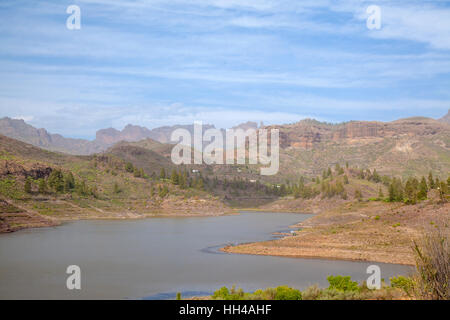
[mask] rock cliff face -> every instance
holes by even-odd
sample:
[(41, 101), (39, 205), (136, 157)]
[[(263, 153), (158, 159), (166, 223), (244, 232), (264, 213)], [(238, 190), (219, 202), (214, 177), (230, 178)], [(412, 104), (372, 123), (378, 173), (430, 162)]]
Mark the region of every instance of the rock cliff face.
[[(170, 138), (173, 131), (179, 128), (184, 128), (193, 134), (193, 125), (184, 125), (166, 126), (157, 128), (150, 130), (144, 127), (129, 124), (121, 131), (113, 128), (103, 129), (97, 131), (95, 140), (91, 141), (82, 139), (76, 139), (66, 138), (58, 134), (50, 134), (44, 129), (37, 129), (21, 120), (13, 119), (6, 117), (0, 120), (0, 134), (45, 149), (52, 151), (57, 151), (77, 155), (87, 155), (101, 152), (106, 150), (113, 145), (121, 141), (133, 142), (148, 139), (152, 139), (162, 143), (171, 143)], [(215, 127), (212, 125), (203, 125), (203, 131)], [(251, 126), (254, 123), (248, 123), (244, 125)]]
[(96, 141), (100, 144), (110, 146), (120, 141), (128, 141), (130, 142), (137, 141), (152, 137), (152, 131), (144, 127), (136, 126), (129, 124), (121, 131), (112, 128), (104, 129), (97, 131), (96, 136)]
[(445, 132), (450, 132), (450, 126), (446, 123), (428, 118), (409, 118), (386, 123), (382, 122), (355, 121), (339, 124), (334, 124), (322, 123), (312, 120), (307, 119), (291, 125), (273, 126), (267, 128), (278, 128), (280, 131), (280, 146), (284, 148), (294, 147), (295, 148), (311, 148), (318, 144), (325, 142), (346, 143), (350, 141), (354, 142), (359, 140), (361, 141), (380, 138), (379, 139), (410, 136), (410, 137), (436, 135), (434, 134)]
[(0, 163), (0, 177), (5, 177), (11, 175), (16, 177), (20, 177), (25, 178), (30, 177), (34, 179), (46, 178), (52, 173), (52, 168), (48, 166), (37, 164), (32, 165), (28, 168), (15, 162), (2, 160)]
[(104, 147), (94, 141), (79, 139), (66, 138), (58, 134), (50, 134), (44, 129), (37, 129), (21, 120), (13, 119), (6, 117), (1, 119), (0, 120), (0, 134), (4, 135), (11, 138), (19, 140), (47, 150), (63, 152), (71, 154), (78, 154), (83, 155), (95, 153), (104, 150)]
[[(322, 143), (333, 142), (337, 144), (348, 143), (367, 142), (371, 140), (399, 137), (405, 137), (430, 136), (450, 130), (450, 113), (438, 120), (421, 117), (403, 119), (391, 122), (355, 121), (337, 124), (331, 124), (309, 119), (303, 120), (293, 124), (274, 126), (268, 126), (264, 128), (278, 128), (280, 132), (280, 148), (296, 148), (311, 149)], [(193, 125), (180, 125), (159, 127), (151, 130), (144, 127), (129, 124), (121, 131), (113, 128), (103, 129), (97, 131), (95, 140), (91, 141), (80, 139), (69, 139), (57, 134), (50, 134), (44, 129), (37, 129), (27, 124), (22, 120), (3, 118), (0, 122), (0, 134), (52, 151), (58, 151), (71, 154), (84, 155), (102, 152), (121, 141), (134, 142), (146, 139), (152, 139), (161, 143), (171, 143), (170, 138), (173, 131), (180, 128), (186, 129), (193, 135)], [(243, 129), (258, 129), (257, 123), (247, 122), (235, 127)], [(203, 125), (203, 131), (215, 127), (212, 125)], [(226, 131), (222, 130), (224, 136)]]

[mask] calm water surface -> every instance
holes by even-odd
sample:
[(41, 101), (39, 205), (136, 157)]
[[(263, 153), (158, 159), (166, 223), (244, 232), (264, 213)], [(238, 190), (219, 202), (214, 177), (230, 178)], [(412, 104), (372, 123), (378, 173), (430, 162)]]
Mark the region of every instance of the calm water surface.
[[(51, 299), (106, 298), (129, 299), (169, 299), (174, 297), (176, 292), (182, 292), (184, 296), (206, 294), (224, 286), (238, 285), (247, 291), (286, 284), (301, 289), (312, 284), (327, 285), (326, 277), (331, 274), (351, 275), (353, 279), (360, 281), (367, 278), (366, 269), (371, 263), (229, 254), (218, 252), (217, 249), (227, 244), (271, 239), (273, 231), (290, 231), (289, 226), (308, 218), (310, 215), (283, 213), (244, 212), (234, 216), (175, 218), (153, 218), (142, 220), (114, 221), (78, 221), (51, 228), (29, 229), (10, 234), (0, 234), (0, 299), (7, 299)], [(66, 290), (66, 267), (73, 264), (81, 267), (82, 290)], [(404, 266), (377, 263), (381, 268), (383, 278), (387, 279), (393, 275), (408, 273), (412, 269)]]

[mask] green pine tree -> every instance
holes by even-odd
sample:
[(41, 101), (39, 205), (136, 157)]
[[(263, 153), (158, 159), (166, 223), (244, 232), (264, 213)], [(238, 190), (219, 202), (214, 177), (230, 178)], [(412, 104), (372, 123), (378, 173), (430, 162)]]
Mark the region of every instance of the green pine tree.
[(362, 195), (360, 190), (358, 189), (356, 189), (355, 192), (355, 197), (359, 202), (362, 198)]
[(425, 177), (422, 177), (422, 178), (419, 184), (419, 190), (417, 196), (417, 197), (419, 200), (423, 200), (427, 199), (428, 186), (427, 185)]
[(38, 191), (40, 194), (44, 194), (47, 193), (48, 187), (47, 189), (47, 184), (45, 179), (41, 178), (42, 179), (39, 179)]
[(174, 169), (173, 168), (171, 175), (171, 181), (174, 185), (178, 185), (179, 183), (179, 176), (176, 170)]
[(121, 192), (120, 188), (117, 182), (115, 183), (114, 184), (114, 188), (113, 190), (114, 194), (117, 194)]
[(75, 179), (72, 173), (73, 172), (69, 172), (69, 173), (65, 175), (64, 180), (64, 190), (65, 192), (69, 192), (75, 188)]
[(349, 180), (347, 175), (344, 175), (344, 184), (349, 184)]
[(428, 185), (430, 189), (435, 189), (435, 184), (431, 170), (429, 173), (428, 180)]
[(408, 179), (408, 180), (405, 185), (405, 198), (406, 203), (410, 204), (414, 204), (417, 202), (416, 195), (417, 197), (417, 193), (414, 187), (414, 183), (413, 185), (412, 179)]
[(394, 183), (392, 182), (389, 186), (389, 191), (388, 189), (389, 196), (389, 200), (390, 202), (394, 202), (396, 199)]
[(379, 189), (378, 198), (381, 199), (379, 200), (384, 199), (384, 194), (381, 187)]
[(31, 179), (28, 177), (25, 181), (24, 187), (24, 191), (29, 194), (31, 194), (32, 190)]
[(49, 187), (53, 189), (56, 192), (63, 192), (64, 190), (64, 179), (63, 174), (61, 170), (56, 169), (52, 171), (48, 179), (48, 183)]

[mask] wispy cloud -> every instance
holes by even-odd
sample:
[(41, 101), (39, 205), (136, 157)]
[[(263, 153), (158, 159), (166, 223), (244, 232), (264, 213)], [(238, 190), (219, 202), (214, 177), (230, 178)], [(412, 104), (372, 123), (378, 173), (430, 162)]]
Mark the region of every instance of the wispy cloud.
[[(129, 122), (153, 126), (198, 120), (228, 127), (243, 121), (287, 122), (309, 116), (331, 121), (348, 120), (352, 118), (385, 120), (417, 114), (437, 116), (450, 106), (450, 6), (444, 1), (412, 1), (308, 0), (303, 1), (285, 0), (133, 0), (76, 0), (82, 11), (82, 30), (69, 32), (65, 27), (67, 1), (5, 0), (0, 5), (0, 114), (25, 118), (35, 125), (74, 136), (92, 136), (97, 128), (111, 126), (121, 127)], [(378, 4), (382, 10), (382, 30), (367, 30), (365, 9), (370, 4)]]

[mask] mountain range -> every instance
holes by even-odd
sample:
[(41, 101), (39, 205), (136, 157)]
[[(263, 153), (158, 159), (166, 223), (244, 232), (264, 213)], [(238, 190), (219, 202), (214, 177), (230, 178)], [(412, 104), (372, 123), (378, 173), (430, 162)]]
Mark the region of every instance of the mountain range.
[[(53, 134), (42, 128), (36, 128), (28, 124), (23, 119), (13, 119), (8, 117), (0, 118), (0, 134), (22, 141), (47, 150), (61, 152), (74, 155), (88, 155), (98, 153), (106, 150), (113, 145), (121, 141), (134, 142), (149, 138), (162, 143), (171, 143), (170, 136), (173, 131), (180, 128), (188, 130), (192, 135), (193, 131), (193, 125), (182, 125), (166, 126), (150, 129), (140, 126), (129, 124), (124, 127), (122, 131), (113, 128), (101, 129), (96, 132), (96, 137), (93, 141), (81, 139), (66, 138), (59, 134)], [(241, 128), (245, 130), (251, 128), (257, 129), (257, 124), (253, 122), (247, 122), (233, 128)], [(213, 125), (205, 124), (203, 130), (215, 128)]]
[[(0, 217), (0, 232), (15, 230), (31, 225), (51, 225), (52, 220), (42, 222), (43, 216), (61, 219), (71, 219), (75, 217), (100, 218), (111, 217), (116, 218), (137, 217), (141, 214), (150, 215), (167, 212), (192, 213), (208, 212), (219, 214), (227, 211), (223, 204), (248, 208), (271, 203), (276, 200), (283, 190), (299, 181), (306, 181), (310, 196), (319, 195), (312, 201), (321, 207), (323, 198), (332, 196), (331, 181), (337, 190), (337, 181), (342, 179), (342, 169), (350, 182), (342, 189), (346, 198), (355, 199), (357, 191), (366, 199), (376, 197), (381, 189), (387, 194), (386, 184), (395, 176), (407, 181), (412, 177), (428, 176), (430, 172), (441, 181), (447, 181), (450, 171), (450, 126), (447, 115), (440, 119), (417, 117), (388, 122), (368, 121), (355, 121), (333, 124), (307, 119), (291, 124), (268, 126), (263, 128), (277, 128), (280, 133), (280, 165), (278, 173), (272, 176), (260, 176), (259, 165), (173, 165), (170, 155), (174, 144), (166, 143), (172, 129), (182, 126), (166, 127), (150, 130), (146, 128), (130, 125), (121, 130), (108, 129), (99, 131), (94, 141), (66, 138), (31, 126), (23, 121), (6, 118), (0, 119), (0, 211), (12, 213), (10, 218)], [(42, 180), (55, 189), (54, 180), (59, 169), (66, 177), (69, 172), (75, 177), (75, 187), (59, 195), (40, 190)], [(241, 124), (241, 129), (256, 128), (255, 123)], [(369, 181), (367, 177), (375, 176), (375, 169), (380, 180)], [(190, 183), (180, 185), (180, 177)], [(27, 180), (32, 189), (25, 192)], [(15, 215), (23, 210), (22, 218)], [(184, 126), (187, 130), (192, 130), (192, 126)], [(29, 216), (37, 218), (30, 222)]]
[[(405, 176), (413, 174), (426, 174), (430, 170), (444, 174), (449, 173), (450, 163), (450, 112), (438, 120), (424, 117), (415, 117), (388, 122), (370, 121), (352, 121), (335, 124), (306, 119), (292, 124), (267, 126), (265, 128), (276, 128), (280, 130), (280, 174), (277, 178), (302, 175), (311, 176), (320, 175), (322, 170), (329, 165), (349, 163), (361, 167), (372, 167), (387, 174), (399, 174)], [(193, 125), (184, 125), (168, 126), (151, 129), (129, 124), (122, 131), (111, 128), (98, 130), (94, 141), (66, 138), (58, 134), (52, 134), (43, 129), (37, 129), (21, 120), (5, 117), (0, 120), (0, 134), (28, 143), (43, 149), (75, 155), (89, 155), (107, 151), (117, 155), (124, 154), (147, 154), (149, 149), (153, 154), (154, 163), (158, 163), (158, 153), (167, 159), (170, 154), (170, 136), (173, 130), (183, 128), (193, 133)], [(243, 129), (258, 128), (255, 122), (248, 122), (235, 127)], [(203, 130), (215, 127), (212, 125), (203, 125)], [(229, 169), (218, 167), (218, 174)]]

